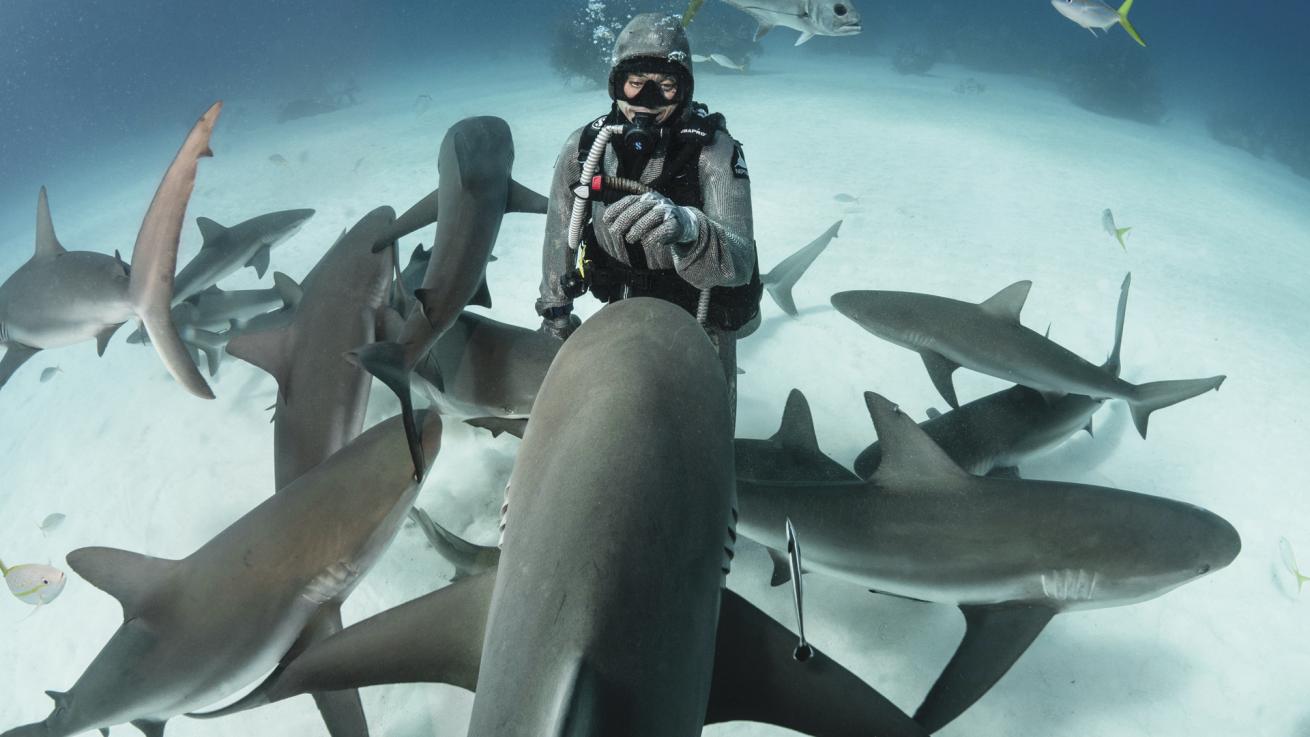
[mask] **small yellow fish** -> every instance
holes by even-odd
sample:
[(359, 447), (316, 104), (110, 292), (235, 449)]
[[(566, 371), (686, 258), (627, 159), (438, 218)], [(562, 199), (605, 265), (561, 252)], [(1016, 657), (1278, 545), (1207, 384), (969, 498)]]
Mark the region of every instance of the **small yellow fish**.
[(1298, 590), (1299, 595), (1305, 582), (1310, 581), (1310, 577), (1301, 572), (1294, 557), (1293, 551), (1290, 542), (1285, 538), (1280, 538), (1279, 545), (1283, 563), (1292, 574), (1296, 577)]
[(21, 601), (29, 605), (40, 606), (52, 602), (62, 591), (66, 583), (65, 573), (53, 567), (36, 564), (23, 564), (7, 569), (0, 560), (0, 572), (12, 594)]
[(1118, 227), (1115, 222), (1111, 209), (1104, 209), (1102, 217), (1102, 225), (1106, 232), (1116, 238), (1123, 249), (1126, 253), (1126, 245), (1124, 241), (1124, 237), (1132, 228), (1131, 226), (1122, 228)]

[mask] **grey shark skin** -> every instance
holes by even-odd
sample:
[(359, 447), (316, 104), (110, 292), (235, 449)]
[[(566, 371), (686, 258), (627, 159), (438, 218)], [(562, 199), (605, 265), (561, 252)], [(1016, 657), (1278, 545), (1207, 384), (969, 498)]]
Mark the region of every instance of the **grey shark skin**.
[(915, 716), (930, 732), (939, 730), (975, 702), (1003, 675), (1057, 612), (1125, 605), (1147, 600), (1228, 565), (1240, 551), (1240, 537), (1231, 525), (1210, 511), (1168, 499), (1089, 485), (976, 477), (960, 468), (906, 415), (879, 395), (864, 394), (884, 451), (881, 464), (869, 482), (783, 483), (737, 480), (741, 506), (740, 533), (773, 548), (782, 549), (784, 520), (790, 518), (805, 541), (805, 570), (835, 577), (882, 593), (961, 606), (969, 625), (965, 639)]
[(56, 348), (94, 338), (101, 356), (114, 332), (132, 317), (141, 319), (169, 373), (189, 392), (206, 399), (214, 395), (191, 359), (174, 326), (170, 312), (179, 237), (183, 218), (194, 185), (200, 157), (213, 156), (208, 144), (221, 107), (221, 102), (213, 104), (193, 127), (163, 177), (144, 218), (133, 251), (130, 270), (118, 257), (91, 252), (65, 250), (56, 237), (43, 187), (38, 198), (35, 255), (0, 285), (0, 345), (7, 350), (0, 364), (0, 389), (20, 366), (41, 350)]
[[(249, 321), (278, 310), (294, 311), (302, 294), (301, 286), (283, 272), (274, 272), (275, 286), (265, 289), (227, 291), (214, 286), (173, 307), (172, 312), (174, 323), (181, 329), (185, 327), (212, 332), (243, 326)], [(136, 330), (126, 341), (131, 344), (143, 344), (149, 341), (143, 330)]]
[[(108, 548), (85, 548), (69, 553), (68, 564), (81, 576), (117, 598), (123, 606), (124, 622), (68, 693), (52, 693), (57, 709), (44, 721), (10, 730), (2, 737), (64, 737), (131, 721), (150, 737), (162, 734), (166, 719), (224, 698), (275, 666), (322, 610), (337, 609), (393, 538), (419, 490), (401, 443), (402, 423), (395, 417), (373, 428), (311, 472), (249, 512), (182, 561), (166, 560)], [(440, 416), (425, 414), (428, 458), (435, 454), (440, 431)]]
[[(1016, 386), (971, 402), (921, 423), (922, 430), (961, 468), (975, 475), (1010, 472), (1022, 461), (1058, 445), (1080, 430), (1093, 431), (1093, 417), (1106, 400), (1071, 394), (1049, 401), (1038, 392), (1024, 386)], [(1131, 281), (1130, 273), (1123, 281), (1117, 310), (1114, 343), (1109, 359), (1101, 368), (1116, 378), (1120, 373), (1122, 341), (1128, 293)], [(875, 472), (881, 457), (881, 445), (876, 441), (858, 455), (853, 465), (859, 477), (867, 479)]]
[(225, 277), (245, 266), (254, 268), (259, 278), (263, 277), (269, 265), (271, 250), (296, 233), (315, 212), (311, 209), (297, 209), (264, 214), (230, 227), (225, 227), (207, 218), (196, 218), (203, 238), (202, 248), (178, 274), (173, 301), (175, 305), (201, 293)]
[(1134, 385), (1123, 380), (1020, 324), (1019, 317), (1032, 282), (1022, 281), (1009, 286), (979, 305), (926, 294), (888, 291), (852, 291), (835, 294), (830, 300), (837, 310), (876, 336), (920, 353), (935, 387), (953, 408), (959, 407), (950, 375), (962, 366), (1052, 395), (1079, 394), (1096, 399), (1122, 399), (1128, 403), (1139, 434), (1145, 438), (1150, 413), (1215, 389), (1223, 383), (1225, 376)]
[(803, 664), (791, 660), (795, 636), (722, 586), (733, 554), (733, 459), (726, 383), (709, 338), (686, 312), (666, 302), (641, 297), (606, 306), (565, 342), (544, 383), (510, 481), (503, 550), (497, 570), (472, 577), (348, 628), (294, 660), (270, 693), (279, 699), (303, 691), (412, 680), (444, 682), (475, 690), (470, 737), (629, 735), (640, 737), (698, 734), (705, 723), (742, 719), (764, 720), (814, 735), (925, 735), (921, 728), (865, 684), (821, 654)]
[[(438, 163), (439, 188), (406, 212), (390, 230), (378, 235), (375, 248), (387, 248), (398, 238), (433, 221), (437, 222), (436, 237), (421, 288), (414, 293), (418, 303), (411, 310), (398, 337), (358, 349), (358, 363), (396, 392), (406, 417), (412, 413), (410, 374), (441, 336), (455, 323), (463, 309), (481, 292), (485, 294), (485, 269), (506, 211), (536, 212), (541, 198), (512, 180), (513, 142), (508, 123), (497, 117), (477, 117), (461, 120), (449, 129), (441, 144)], [(411, 422), (409, 440), (416, 470), (425, 464), (417, 457), (418, 442)]]
[(860, 15), (849, 0), (723, 0), (726, 4), (736, 7), (754, 18), (759, 24), (755, 36), (757, 41), (775, 26), (789, 27), (802, 32), (795, 45), (804, 43), (816, 35), (835, 36), (845, 36), (861, 33), (862, 27)]

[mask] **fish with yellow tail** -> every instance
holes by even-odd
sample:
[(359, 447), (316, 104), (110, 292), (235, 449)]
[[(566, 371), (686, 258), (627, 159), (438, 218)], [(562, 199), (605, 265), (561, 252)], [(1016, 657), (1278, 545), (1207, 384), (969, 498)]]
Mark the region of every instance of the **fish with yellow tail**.
[(1100, 0), (1051, 0), (1052, 4), (1059, 13), (1095, 35), (1097, 29), (1107, 32), (1116, 24), (1121, 25), (1128, 34), (1140, 45), (1146, 47), (1145, 42), (1131, 23), (1127, 17), (1135, 0), (1127, 0), (1116, 10)]
[(0, 559), (0, 572), (11, 593), (23, 603), (39, 607), (49, 603), (59, 596), (66, 583), (65, 574), (60, 570), (48, 565), (32, 564), (21, 564), (8, 569)]
[(1286, 538), (1280, 538), (1279, 544), (1282, 560), (1288, 571), (1296, 577), (1298, 596), (1301, 592), (1305, 582), (1310, 581), (1310, 576), (1305, 575), (1299, 568), (1294, 555), (1291, 544)]

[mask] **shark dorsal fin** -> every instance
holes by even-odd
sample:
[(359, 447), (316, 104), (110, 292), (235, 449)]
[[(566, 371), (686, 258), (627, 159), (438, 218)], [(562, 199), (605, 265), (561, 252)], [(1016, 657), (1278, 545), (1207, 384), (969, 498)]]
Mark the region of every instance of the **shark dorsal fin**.
[(65, 248), (60, 244), (55, 234), (49, 209), (46, 188), (42, 187), (39, 192), (35, 244), (35, 257), (50, 256), (56, 256), (66, 252)]
[(920, 478), (967, 475), (906, 413), (887, 399), (873, 392), (865, 392), (864, 397), (877, 434), (882, 453), (878, 469), (872, 478), (875, 482), (882, 476), (907, 476)]
[(820, 452), (811, 412), (806, 398), (800, 390), (792, 389), (787, 398), (780, 427), (771, 440), (789, 449)]
[(70, 706), (69, 694), (66, 692), (61, 692), (50, 690), (44, 692), (48, 696), (54, 701), (56, 709), (67, 708)]
[(1020, 315), (1025, 303), (1032, 284), (1032, 281), (1024, 280), (1015, 283), (1003, 289), (979, 305), (983, 311), (997, 317), (1019, 323)]
[(196, 218), (196, 223), (201, 233), (203, 243), (202, 248), (210, 246), (214, 243), (226, 232), (227, 228), (213, 220), (202, 216)]
[(93, 585), (117, 599), (122, 606), (125, 620), (133, 618), (141, 612), (149, 598), (176, 569), (178, 561), (163, 559), (107, 547), (89, 547), (75, 550), (68, 554), (67, 562), (74, 571)]
[(230, 340), (226, 349), (228, 354), (252, 364), (268, 373), (278, 382), (280, 394), (284, 400), (289, 397), (289, 371), (291, 363), (291, 327), (286, 327), (244, 334)]
[(284, 303), (284, 307), (293, 309), (298, 307), (303, 296), (303, 287), (293, 279), (282, 272), (274, 271), (273, 276), (275, 287)]

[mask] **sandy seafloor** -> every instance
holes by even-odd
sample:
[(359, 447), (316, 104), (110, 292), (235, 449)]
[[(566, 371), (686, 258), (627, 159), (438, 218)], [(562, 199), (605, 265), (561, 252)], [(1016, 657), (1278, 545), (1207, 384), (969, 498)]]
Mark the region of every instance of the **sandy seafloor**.
[[(701, 71), (696, 95), (725, 114), (751, 165), (757, 241), (764, 270), (843, 218), (842, 233), (795, 291), (801, 318), (789, 319), (766, 297), (764, 327), (740, 347), (739, 437), (772, 435), (790, 387), (806, 391), (824, 450), (847, 465), (874, 436), (860, 393), (876, 389), (917, 415), (942, 404), (916, 355), (870, 336), (828, 306), (831, 293), (856, 287), (924, 291), (978, 302), (1019, 278), (1035, 281), (1023, 321), (1091, 360), (1101, 361), (1110, 347), (1116, 298), (1125, 271), (1134, 273), (1124, 350), (1124, 377), (1133, 382), (1227, 374), (1223, 389), (1154, 415), (1149, 440), (1138, 439), (1121, 404), (1101, 410), (1095, 438), (1082, 435), (1024, 469), (1025, 476), (1097, 483), (1190, 501), (1222, 514), (1240, 530), (1245, 550), (1231, 567), (1146, 603), (1057, 617), (1009, 675), (943, 735), (1310, 735), (1306, 633), (1310, 607), (1279, 563), (1278, 539), (1285, 535), (1310, 565), (1306, 412), (1307, 300), (1303, 284), (1310, 262), (1310, 181), (1209, 139), (1201, 122), (1179, 114), (1155, 128), (1091, 115), (1040, 83), (940, 66), (928, 77), (898, 77), (883, 59), (814, 59), (767, 55), (748, 76)], [(184, 557), (272, 492), (272, 379), (235, 359), (222, 368), (212, 403), (194, 399), (173, 385), (154, 352), (126, 344), (124, 329), (100, 360), (89, 343), (38, 356), (0, 394), (0, 554), (7, 563), (61, 561), (71, 548), (103, 544), (166, 557)], [(603, 90), (564, 88), (537, 57), (363, 81), (363, 105), (332, 114), (277, 126), (274, 101), (229, 99), (188, 213), (230, 224), (270, 210), (313, 206), (319, 213), (273, 256), (273, 267), (301, 279), (341, 229), (380, 203), (403, 210), (436, 185), (436, 149), (447, 126), (468, 114), (500, 115), (514, 128), (517, 179), (544, 193), (559, 146), (570, 130), (608, 106)], [(806, 589), (810, 638), (911, 712), (956, 646), (964, 621), (955, 609), (874, 596), (856, 587), (810, 575)], [(0, 728), (43, 719), (52, 707), (43, 689), (67, 690), (121, 622), (117, 603), (72, 574), (61, 598), (37, 612), (9, 597), (0, 600)], [(182, 120), (168, 133), (50, 174), (50, 199), (58, 235), (68, 248), (129, 252), (149, 197), (187, 128)], [(448, 421), (440, 457), (419, 501), (438, 521), (480, 543), (495, 542), (496, 513), (517, 445)], [(349, 623), (442, 586), (452, 571), (409, 523), (344, 608)], [(447, 686), (410, 685), (365, 690), (365, 706), (375, 735), (464, 735), (473, 695)], [(498, 319), (532, 326), (543, 218), (507, 215), (489, 274)], [(169, 735), (326, 734), (308, 696), (218, 721), (172, 720)], [(789, 589), (767, 588), (768, 561), (761, 547), (743, 546), (728, 583), (786, 624), (794, 625)], [(0, 213), (0, 273), (8, 275), (31, 253), (31, 210)], [(963, 402), (1004, 386), (968, 370), (955, 374)], [(1131, 232), (1126, 253), (1100, 227), (1107, 206)], [(705, 730), (718, 735), (786, 734), (767, 725), (733, 724)], [(390, 393), (375, 384), (370, 423), (396, 412)], [(200, 248), (199, 232), (189, 223), (182, 238), (183, 260)], [(979, 96), (957, 95), (952, 89), (967, 76), (987, 85)], [(69, 515), (47, 538), (36, 525), (52, 511)], [(249, 268), (221, 284), (227, 289), (256, 285)], [(431, 111), (417, 115), (413, 100), (423, 92), (435, 98)], [(431, 238), (431, 229), (402, 242), (403, 254)], [(40, 384), (41, 369), (55, 364), (65, 373)], [(212, 100), (200, 89), (195, 114)]]

